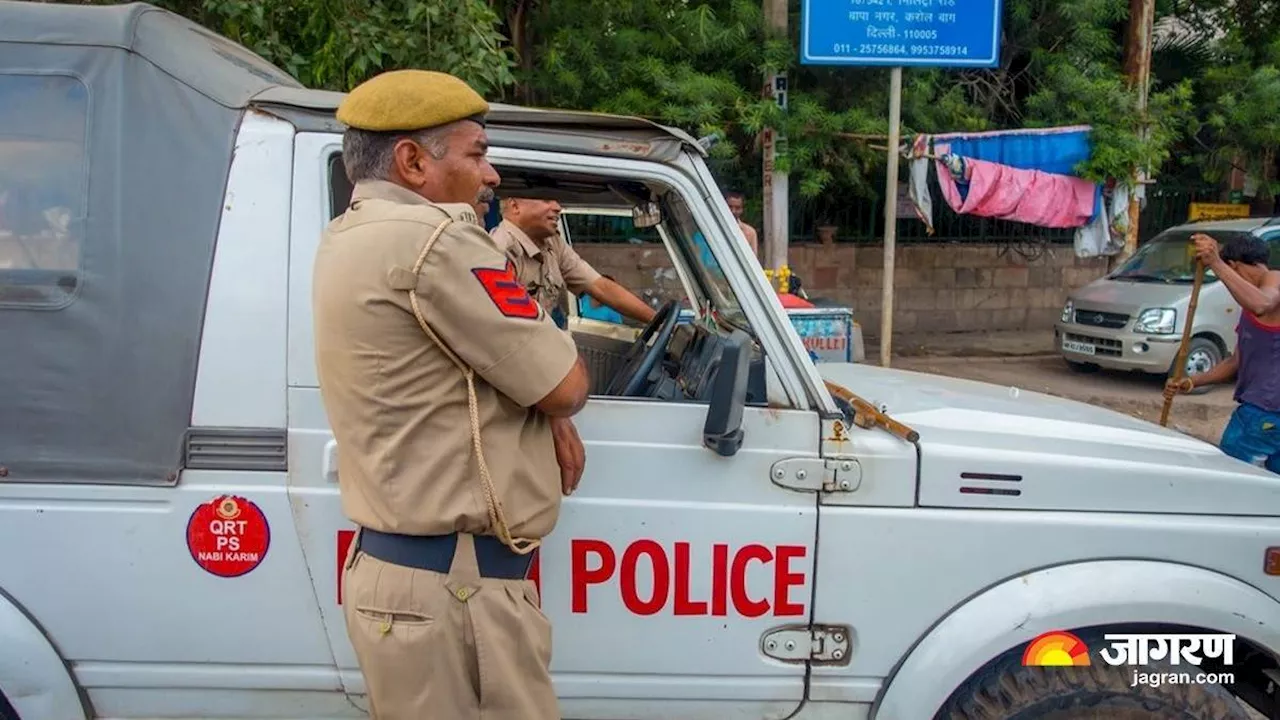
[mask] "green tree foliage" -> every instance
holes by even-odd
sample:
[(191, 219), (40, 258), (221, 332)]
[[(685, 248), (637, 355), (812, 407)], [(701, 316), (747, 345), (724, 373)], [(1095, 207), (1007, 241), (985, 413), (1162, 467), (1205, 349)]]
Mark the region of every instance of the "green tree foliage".
[[(765, 30), (760, 0), (222, 0), (154, 0), (250, 47), (311, 86), (345, 91), (380, 70), (411, 67), (451, 70), (493, 99), (637, 115), (721, 139), (711, 151), (722, 181), (749, 191), (760, 184), (760, 131), (772, 127), (786, 137), (779, 162), (803, 198), (879, 197), (885, 156), (872, 136), (886, 132), (888, 72), (884, 69), (807, 67), (797, 64), (800, 1), (791, 2), (790, 37), (774, 37)], [(1093, 125), (1094, 156), (1076, 171), (1091, 179), (1127, 179), (1135, 166), (1152, 174), (1180, 165), (1205, 165), (1211, 178), (1242, 162), (1268, 181), (1274, 177), (1274, 151), (1280, 128), (1274, 109), (1280, 101), (1280, 0), (1158, 0), (1158, 18), (1181, 21), (1182, 31), (1158, 36), (1146, 122), (1121, 68), (1129, 0), (1005, 0), (1001, 64), (992, 70), (907, 69), (904, 79), (903, 117), (906, 134), (1079, 124)], [(763, 97), (763, 75), (774, 68), (790, 73), (789, 109), (785, 112)]]
[(514, 56), (500, 28), (500, 19), (486, 0), (153, 0), (156, 4), (178, 12), (250, 48), (311, 87), (346, 91), (380, 71), (409, 67), (453, 72), (490, 97), (500, 97), (513, 81)]
[[(796, 73), (794, 42), (766, 34), (759, 0), (721, 0), (717, 2), (623, 0), (609, 3), (545, 2), (536, 4), (527, 18), (530, 51), (539, 61), (522, 74), (528, 98), (537, 104), (633, 114), (682, 127), (699, 135), (715, 135), (724, 140), (711, 148), (719, 169), (735, 184), (748, 188), (759, 173), (759, 134), (766, 128), (778, 129), (787, 140), (778, 168), (792, 172), (802, 195), (811, 197), (836, 188), (868, 195), (876, 192), (868, 177), (884, 156), (853, 137), (885, 132), (886, 74), (882, 71), (812, 71), (793, 77), (787, 112), (763, 96), (764, 74), (772, 68)], [(946, 123), (946, 128), (986, 126), (959, 88), (944, 88), (927, 78), (914, 80), (907, 101), (908, 113)]]
[(1190, 118), (1191, 87), (1185, 80), (1151, 88), (1145, 122), (1139, 110), (1136, 93), (1121, 69), (1124, 31), (1128, 22), (1129, 6), (1127, 0), (1014, 0), (1007, 20), (1013, 58), (1006, 52), (1008, 66), (1023, 68), (1029, 89), (1021, 98), (1022, 115), (1004, 119), (1008, 126), (1024, 125), (1030, 127), (1070, 124), (1092, 125), (1093, 156), (1077, 172), (1091, 180), (1104, 181), (1111, 177), (1126, 183), (1134, 168), (1155, 174), (1169, 158), (1172, 144), (1184, 133)]
[[(865, 68), (800, 67), (796, 56), (799, 3), (793, 3), (790, 41), (780, 41), (765, 34), (759, 3), (748, 0), (622, 0), (604, 3), (557, 1), (534, 4), (525, 33), (538, 60), (522, 75), (530, 97), (542, 104), (636, 114), (705, 134), (715, 133), (728, 140), (714, 149), (722, 164), (744, 180), (759, 171), (758, 133), (766, 127), (778, 128), (789, 140), (779, 166), (791, 172), (801, 195), (878, 196), (883, 155), (865, 136), (886, 132), (888, 71)], [(1095, 155), (1077, 171), (1091, 179), (1128, 178), (1135, 166), (1153, 172), (1167, 160), (1172, 143), (1184, 133), (1190, 118), (1191, 85), (1181, 82), (1157, 89), (1150, 97), (1150, 120), (1145, 137), (1133, 93), (1122, 74), (1123, 30), (1129, 13), (1127, 0), (1009, 0), (1005, 5), (1002, 61), (997, 70), (906, 70), (902, 116), (908, 133), (1086, 124), (1094, 126)], [(788, 71), (791, 77), (788, 113), (761, 98), (762, 76), (770, 67)]]
[(1182, 70), (1196, 78), (1196, 124), (1188, 138), (1188, 157), (1194, 158), (1198, 173), (1207, 180), (1220, 181), (1233, 169), (1243, 170), (1258, 180), (1260, 197), (1269, 202), (1280, 188), (1276, 178), (1276, 151), (1280, 136), (1280, 58), (1280, 3), (1266, 0), (1184, 0), (1173, 7), (1173, 17), (1180, 21), (1169, 43), (1188, 54)]
[(1210, 81), (1223, 84), (1223, 91), (1209, 109), (1207, 124), (1218, 140), (1209, 156), (1215, 161), (1208, 167), (1217, 172), (1210, 177), (1219, 177), (1230, 166), (1239, 166), (1263, 182), (1261, 188), (1266, 196), (1274, 195), (1277, 189), (1275, 181), (1275, 154), (1280, 142), (1280, 70), (1276, 62), (1256, 67), (1226, 65), (1216, 68), (1209, 75)]

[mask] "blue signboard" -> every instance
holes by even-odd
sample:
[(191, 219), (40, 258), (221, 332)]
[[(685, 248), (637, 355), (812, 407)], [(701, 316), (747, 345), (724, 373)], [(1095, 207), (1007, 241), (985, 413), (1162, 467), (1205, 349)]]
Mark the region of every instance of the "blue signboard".
[(1002, 0), (802, 0), (801, 63), (808, 65), (969, 67), (973, 68), (999, 66), (999, 44)]

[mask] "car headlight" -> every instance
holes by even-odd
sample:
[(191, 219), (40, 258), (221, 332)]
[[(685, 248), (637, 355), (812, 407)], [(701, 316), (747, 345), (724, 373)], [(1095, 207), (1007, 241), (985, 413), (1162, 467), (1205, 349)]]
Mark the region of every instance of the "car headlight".
[(1171, 308), (1153, 308), (1142, 311), (1139, 315), (1134, 327), (1135, 332), (1158, 334), (1172, 334), (1175, 330), (1177, 312)]
[(1068, 299), (1063, 308), (1061, 316), (1061, 321), (1064, 323), (1068, 323), (1072, 322), (1074, 313), (1074, 304), (1072, 300)]

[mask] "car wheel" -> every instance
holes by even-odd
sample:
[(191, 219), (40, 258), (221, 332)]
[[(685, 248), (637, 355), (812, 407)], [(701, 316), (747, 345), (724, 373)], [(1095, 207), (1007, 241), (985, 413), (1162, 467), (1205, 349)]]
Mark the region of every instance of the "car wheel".
[[(1184, 377), (1188, 377), (1206, 372), (1222, 362), (1223, 354), (1217, 343), (1207, 337), (1194, 337), (1189, 344), (1186, 361)], [(1201, 394), (1208, 391), (1210, 387), (1199, 387), (1192, 391), (1192, 394)], [(1168, 376), (1172, 378), (1173, 370), (1171, 366)]]
[(1208, 338), (1202, 337), (1194, 337), (1190, 342), (1187, 355), (1185, 372), (1189, 376), (1206, 372), (1221, 362), (1223, 358), (1221, 350), (1217, 344)]
[(1243, 705), (1223, 685), (1170, 682), (1135, 682), (1135, 670), (1151, 674), (1176, 672), (1180, 669), (1158, 661), (1139, 667), (1111, 666), (1098, 659), (1088, 667), (1025, 667), (1021, 665), (1021, 651), (1011, 651), (989, 664), (958, 688), (935, 716), (935, 720), (1055, 720), (1246, 720), (1251, 717)]

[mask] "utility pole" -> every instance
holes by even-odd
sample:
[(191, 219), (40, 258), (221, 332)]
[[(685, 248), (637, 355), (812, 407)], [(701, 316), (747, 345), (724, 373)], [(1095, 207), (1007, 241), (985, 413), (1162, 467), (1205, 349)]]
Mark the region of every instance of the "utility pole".
[[(1155, 0), (1130, 0), (1130, 20), (1126, 38), (1124, 70), (1129, 86), (1137, 91), (1140, 132), (1144, 140), (1148, 134), (1148, 102), (1155, 7)], [(1129, 219), (1124, 250), (1110, 259), (1112, 269), (1137, 251), (1139, 228), (1140, 206), (1137, 193), (1147, 178), (1135, 168), (1132, 178), (1134, 187), (1129, 197)]]
[[(785, 139), (769, 127), (762, 132), (763, 168), (763, 185), (764, 265), (766, 269), (777, 269), (787, 264), (789, 221), (788, 211), (789, 189), (787, 174), (776, 170), (776, 157), (780, 146), (785, 146)], [(787, 38), (788, 18), (788, 0), (763, 0), (763, 14), (768, 34)], [(774, 99), (784, 111), (787, 106), (787, 78), (785, 73), (768, 73), (765, 78), (764, 96)]]
[(895, 277), (897, 208), (901, 122), (902, 67), (895, 67), (891, 69), (887, 169), (884, 212), (885, 231), (883, 252), (881, 326), (880, 349), (882, 367), (891, 366)]

